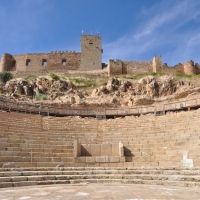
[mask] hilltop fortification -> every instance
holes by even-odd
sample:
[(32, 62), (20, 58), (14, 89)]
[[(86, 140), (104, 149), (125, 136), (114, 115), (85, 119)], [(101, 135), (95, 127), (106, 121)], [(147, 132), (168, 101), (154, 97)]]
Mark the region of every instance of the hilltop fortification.
[[(16, 55), (12, 55), (8, 53), (4, 53), (0, 62), (0, 71), (11, 71), (14, 73), (36, 73), (54, 71), (67, 72), (68, 70), (81, 71), (88, 71), (101, 70), (106, 66), (102, 62), (102, 55), (103, 51), (102, 46), (102, 40), (101, 36), (85, 35), (81, 35), (81, 52), (69, 51), (58, 51), (47, 53), (31, 53)], [(107, 66), (108, 76), (126, 74), (139, 74), (155, 72), (173, 73), (192, 74), (200, 74), (200, 65), (191, 61), (184, 63), (180, 63), (174, 66), (168, 66), (167, 63), (162, 63), (162, 56), (154, 56), (152, 61), (126, 61), (109, 59)]]

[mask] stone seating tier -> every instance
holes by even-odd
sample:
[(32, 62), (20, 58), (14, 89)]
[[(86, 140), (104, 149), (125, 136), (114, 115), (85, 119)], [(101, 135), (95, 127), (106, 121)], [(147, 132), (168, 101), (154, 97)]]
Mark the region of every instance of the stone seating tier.
[(82, 167), (48, 168), (37, 168), (28, 168), (6, 169), (0, 169), (0, 188), (7, 187), (26, 186), (35, 185), (58, 184), (66, 184), (89, 183), (112, 183), (135, 184), (139, 184), (162, 185), (172, 186), (195, 187), (200, 187), (199, 179), (200, 177), (200, 168), (189, 169), (185, 169), (169, 167), (158, 168), (152, 167), (144, 168), (128, 167), (130, 168), (118, 167), (120, 168), (112, 167)]
[[(199, 124), (200, 126), (200, 110), (176, 113), (159, 116), (150, 115), (137, 117), (131, 116), (119, 119), (99, 120), (89, 118), (71, 117), (56, 118), (54, 117), (43, 117), (39, 116), (25, 119), (21, 118), (7, 118), (8, 112), (4, 118), (1, 112), (0, 129), (1, 127), (0, 138), (1, 150), (4, 155), (5, 151), (9, 153), (15, 151), (22, 154), (26, 153), (31, 150), (35, 153), (61, 153), (65, 153), (60, 151), (67, 150), (67, 146), (73, 143), (73, 139), (78, 139), (81, 144), (91, 144), (114, 143), (118, 143), (120, 140), (124, 145), (124, 150), (126, 161), (126, 163), (119, 163), (117, 166), (181, 166), (181, 162), (183, 155), (183, 151), (189, 151), (189, 158), (194, 160), (194, 166), (200, 166), (200, 159), (198, 153), (200, 141)], [(81, 166), (87, 166), (87, 163), (80, 163)], [(66, 158), (70, 158), (68, 153), (66, 151)], [(51, 154), (50, 158), (56, 156), (55, 154)], [(52, 165), (50, 161), (48, 165)], [(45, 167), (48, 163), (46, 161)], [(103, 163), (97, 164), (102, 165)]]

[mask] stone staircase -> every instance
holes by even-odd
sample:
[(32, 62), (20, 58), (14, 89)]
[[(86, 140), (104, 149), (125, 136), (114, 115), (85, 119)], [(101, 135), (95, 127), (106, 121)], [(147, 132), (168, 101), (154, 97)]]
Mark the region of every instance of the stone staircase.
[(25, 186), (36, 185), (59, 184), (75, 184), (98, 183), (111, 183), (134, 184), (143, 184), (160, 185), (171, 186), (194, 187), (200, 187), (200, 168), (188, 169), (175, 168), (171, 167), (155, 168), (140, 168), (128, 167), (130, 168), (101, 167), (97, 168), (93, 167), (66, 167), (64, 168), (27, 168), (5, 169), (0, 169), (0, 188), (7, 187)]

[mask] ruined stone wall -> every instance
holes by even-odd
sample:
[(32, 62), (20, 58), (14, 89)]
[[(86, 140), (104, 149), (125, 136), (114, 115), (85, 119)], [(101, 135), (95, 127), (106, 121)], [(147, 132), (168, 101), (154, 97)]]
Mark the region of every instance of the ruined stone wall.
[(184, 65), (180, 63), (174, 66), (168, 66), (167, 63), (164, 63), (162, 68), (162, 72), (164, 73), (173, 74), (179, 73), (184, 74)]
[(11, 55), (7, 53), (6, 53), (2, 55), (2, 57), (0, 65), (0, 72), (5, 71), (15, 71), (16, 69), (16, 62), (12, 55)]
[(68, 70), (78, 70), (80, 67), (80, 53), (72, 52), (50, 52), (52, 53), (27, 54), (17, 55), (13, 56), (16, 61), (16, 70), (19, 71), (35, 71), (54, 70), (59, 70), (63, 69)]
[(151, 61), (147, 62), (143, 61), (137, 62), (139, 61), (124, 61), (122, 62), (126, 65), (123, 67), (127, 69), (124, 72), (126, 71), (126, 74), (142, 74), (152, 72), (152, 63)]
[(135, 61), (125, 61), (109, 59), (108, 66), (108, 74), (109, 76), (113, 75), (130, 74), (142, 74), (152, 72), (152, 63), (151, 61), (147, 62), (143, 61), (139, 62)]
[(197, 62), (195, 65), (195, 68), (196, 74), (200, 74), (200, 66)]
[(194, 63), (191, 59), (190, 61), (184, 63), (184, 73), (187, 74), (196, 74)]
[(107, 66), (108, 70), (108, 76), (115, 75), (121, 75), (122, 73), (122, 66), (123, 64), (121, 60), (116, 60), (116, 61), (112, 59), (109, 59), (108, 64), (108, 68)]
[(82, 35), (81, 40), (81, 65), (80, 70), (86, 70), (84, 71), (93, 70), (98, 70), (102, 69), (102, 49), (101, 38), (100, 36)]

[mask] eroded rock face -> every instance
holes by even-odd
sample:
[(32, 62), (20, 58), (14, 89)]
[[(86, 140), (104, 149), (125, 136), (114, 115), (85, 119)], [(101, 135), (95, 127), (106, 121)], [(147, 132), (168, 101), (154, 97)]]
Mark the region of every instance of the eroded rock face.
[(13, 79), (7, 82), (2, 88), (3, 91), (6, 96), (12, 96), (18, 101), (22, 101), (25, 99), (30, 99), (36, 95), (41, 96), (40, 94), (45, 94), (51, 103), (65, 103), (73, 107), (82, 105), (93, 106), (130, 107), (138, 105), (151, 105), (156, 101), (165, 100), (171, 98), (173, 99), (184, 98), (192, 92), (200, 92), (200, 91), (191, 89), (194, 87), (192, 82), (184, 81), (175, 81), (172, 76), (148, 76), (142, 78), (138, 80), (131, 79), (115, 78), (109, 78), (108, 82), (101, 85), (97, 88), (86, 88), (78, 87), (74, 85), (68, 80), (55, 80), (41, 77), (27, 81), (23, 79)]
[(156, 97), (160, 97), (169, 95), (173, 94), (176, 90), (176, 86), (173, 82), (174, 78), (170, 76), (166, 76), (162, 77), (161, 78), (158, 82), (155, 77), (149, 76), (150, 77), (146, 77), (139, 80), (137, 85), (136, 88), (136, 94), (139, 95), (147, 95), (147, 96), (152, 98)]
[(159, 85), (157, 81), (154, 76), (148, 76), (150, 77), (146, 77), (139, 80), (137, 85), (136, 88), (136, 94), (139, 95), (147, 95), (149, 97), (157, 97), (158, 95), (159, 89)]

